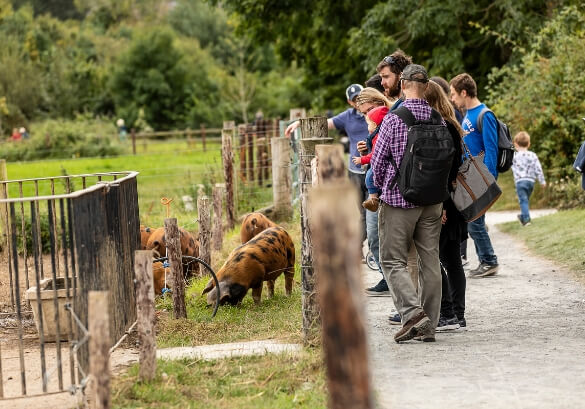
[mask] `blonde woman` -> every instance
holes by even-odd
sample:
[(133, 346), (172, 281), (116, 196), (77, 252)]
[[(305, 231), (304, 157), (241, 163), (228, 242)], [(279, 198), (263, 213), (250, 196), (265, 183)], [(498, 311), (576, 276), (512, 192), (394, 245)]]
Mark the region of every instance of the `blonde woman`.
[[(442, 293), (440, 317), (436, 331), (440, 332), (459, 329), (461, 327), (466, 327), (465, 312), (465, 302), (466, 280), (460, 253), (460, 242), (467, 237), (465, 221), (455, 207), (452, 201), (448, 199), (443, 204), (442, 226), (439, 244), (439, 254), (442, 267), (441, 271), (442, 277)], [(440, 113), (447, 125), (453, 137), (454, 145), (456, 149), (455, 160), (453, 164), (449, 179), (450, 184), (456, 180), (458, 168), (461, 162), (462, 152), (461, 139), (463, 135), (463, 130), (456, 118), (453, 107), (441, 86), (431, 80), (424, 94), (425, 98), (431, 107)]]

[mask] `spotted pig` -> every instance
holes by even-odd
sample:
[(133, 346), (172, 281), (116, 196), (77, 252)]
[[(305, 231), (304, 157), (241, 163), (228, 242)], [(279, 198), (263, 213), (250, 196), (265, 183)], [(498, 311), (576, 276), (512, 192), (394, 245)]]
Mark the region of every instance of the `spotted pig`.
[[(295, 252), (294, 245), (288, 233), (280, 225), (264, 230), (249, 241), (233, 250), (224, 264), (217, 273), (220, 291), (220, 304), (227, 304), (235, 305), (241, 302), (250, 287), (252, 290), (252, 297), (256, 304), (260, 303), (263, 284), (263, 280), (267, 282), (269, 297), (274, 296), (274, 283), (276, 278), (283, 273), (285, 277), (285, 294), (290, 297), (292, 289), (294, 272)], [(207, 300), (208, 305), (214, 304), (217, 296), (214, 282), (211, 278), (202, 294), (208, 293)]]
[(244, 219), (241, 227), (241, 231), (240, 236), (242, 244), (247, 242), (259, 233), (270, 227), (276, 226), (276, 224), (263, 214), (258, 212), (254, 212), (247, 215)]

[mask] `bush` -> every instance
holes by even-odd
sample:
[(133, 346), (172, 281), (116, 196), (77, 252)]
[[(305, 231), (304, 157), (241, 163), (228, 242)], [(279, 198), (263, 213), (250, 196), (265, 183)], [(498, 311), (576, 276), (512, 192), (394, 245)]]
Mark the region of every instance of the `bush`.
[(576, 173), (563, 177), (548, 184), (546, 194), (548, 203), (558, 209), (585, 208), (585, 192), (581, 186), (581, 175)]
[(30, 139), (12, 143), (5, 143), (3, 147), (3, 157), (9, 161), (23, 161), (45, 159), (53, 159), (77, 157), (115, 156), (120, 154), (124, 148), (111, 141), (117, 139), (117, 132), (113, 122), (79, 116), (74, 120), (49, 120), (31, 125), (30, 130)]

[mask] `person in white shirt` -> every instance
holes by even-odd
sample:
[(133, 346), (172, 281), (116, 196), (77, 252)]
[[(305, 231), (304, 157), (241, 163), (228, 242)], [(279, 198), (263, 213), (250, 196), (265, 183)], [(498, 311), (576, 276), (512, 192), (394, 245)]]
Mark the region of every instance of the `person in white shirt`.
[(514, 144), (516, 151), (514, 156), (512, 168), (516, 190), (521, 212), (517, 217), (523, 226), (529, 225), (531, 221), (529, 210), (529, 200), (534, 188), (535, 181), (538, 180), (544, 188), (546, 184), (540, 161), (535, 153), (527, 149), (530, 147), (530, 135), (523, 131), (518, 133), (514, 137)]

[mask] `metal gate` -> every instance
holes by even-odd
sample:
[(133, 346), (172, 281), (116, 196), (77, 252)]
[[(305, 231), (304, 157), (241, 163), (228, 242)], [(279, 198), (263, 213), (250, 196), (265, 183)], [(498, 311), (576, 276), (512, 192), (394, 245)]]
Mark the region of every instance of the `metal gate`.
[(0, 217), (2, 225), (2, 255), (0, 265), (0, 376), (0, 398), (42, 394), (67, 390), (74, 392), (84, 385), (88, 371), (87, 326), (87, 293), (93, 290), (108, 290), (110, 295), (110, 321), (111, 346), (121, 337), (136, 319), (134, 287), (134, 251), (138, 249), (140, 242), (136, 172), (113, 172), (68, 176), (61, 176), (19, 180), (0, 181)]

